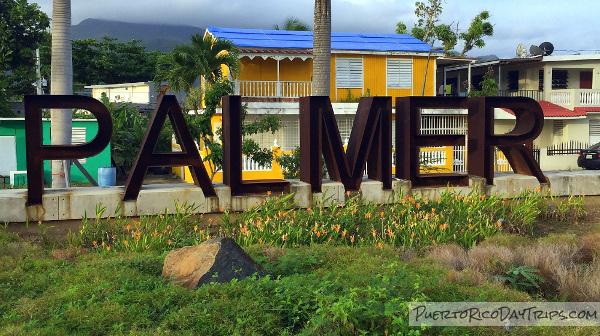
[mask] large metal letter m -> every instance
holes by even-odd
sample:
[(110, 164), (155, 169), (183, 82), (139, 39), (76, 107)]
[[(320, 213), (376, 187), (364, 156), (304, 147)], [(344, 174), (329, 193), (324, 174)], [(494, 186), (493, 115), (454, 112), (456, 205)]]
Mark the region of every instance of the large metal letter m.
[(391, 189), (391, 169), (392, 165), (391, 156), (392, 152), (391, 143), (391, 97), (367, 97), (360, 100), (346, 151), (343, 146), (332, 107), (329, 97), (323, 96), (300, 97), (300, 179), (304, 182), (311, 184), (312, 192), (321, 192), (322, 178), (321, 154), (324, 158), (330, 179), (335, 181), (342, 182), (346, 190), (358, 190), (362, 181), (366, 164), (368, 178), (383, 182), (383, 188)]

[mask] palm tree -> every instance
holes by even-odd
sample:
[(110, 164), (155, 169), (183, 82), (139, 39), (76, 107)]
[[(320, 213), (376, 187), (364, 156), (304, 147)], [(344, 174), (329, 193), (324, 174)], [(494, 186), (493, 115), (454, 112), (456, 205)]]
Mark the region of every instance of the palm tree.
[(176, 92), (183, 91), (188, 95), (192, 89), (197, 79), (201, 80), (200, 84), (201, 88), (203, 80), (208, 86), (224, 78), (223, 70), (223, 66), (227, 66), (233, 78), (239, 74), (240, 69), (238, 56), (239, 52), (234, 43), (228, 40), (216, 39), (209, 35), (203, 37), (199, 34), (191, 36), (191, 45), (185, 44), (178, 45), (169, 53), (159, 59), (157, 65), (157, 74), (154, 80), (157, 84), (165, 80), (168, 84), (169, 88)]
[[(51, 94), (56, 95), (71, 95), (73, 91), (72, 53), (71, 32), (71, 0), (53, 0), (52, 27), (51, 73)], [(54, 145), (62, 145), (71, 144), (72, 114), (72, 109), (53, 109), (51, 112), (51, 143)], [(52, 163), (52, 188), (63, 188), (70, 186), (70, 164), (66, 161), (53, 160)]]
[(315, 0), (314, 17), (313, 50), (313, 70), (312, 95), (317, 96), (330, 96), (330, 80), (331, 58), (331, 0)]
[[(305, 23), (300, 20), (296, 17), (291, 16), (287, 18), (286, 19), (282, 27), (281, 26), (281, 30), (296, 31), (310, 31), (310, 27)], [(275, 24), (273, 27), (274, 30), (280, 30), (279, 25)]]

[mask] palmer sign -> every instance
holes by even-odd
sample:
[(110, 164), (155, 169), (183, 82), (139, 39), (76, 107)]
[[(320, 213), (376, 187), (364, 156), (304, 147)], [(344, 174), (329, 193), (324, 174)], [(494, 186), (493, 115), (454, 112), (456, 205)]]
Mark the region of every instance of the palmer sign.
[[(543, 114), (538, 102), (529, 98), (481, 97), (466, 98), (450, 97), (404, 97), (396, 99), (395, 110), (396, 129), (392, 129), (392, 97), (361, 97), (346, 152), (344, 150), (329, 97), (314, 96), (300, 98), (300, 170), (301, 180), (310, 184), (313, 192), (321, 192), (321, 156), (325, 159), (330, 178), (343, 183), (346, 190), (356, 190), (360, 187), (366, 163), (368, 177), (382, 182), (385, 189), (392, 188), (392, 131), (396, 133), (396, 165), (395, 178), (411, 181), (413, 186), (468, 185), (468, 174), (419, 174), (419, 147), (465, 145), (465, 137), (461, 135), (420, 135), (420, 110), (458, 108), (468, 110), (467, 149), (470, 160), (467, 164), (468, 173), (486, 178), (488, 185), (493, 183), (494, 146), (503, 152), (516, 173), (534, 176), (542, 183), (547, 181), (525, 143), (530, 143), (542, 132)], [(62, 160), (86, 158), (101, 152), (108, 144), (112, 133), (111, 115), (105, 106), (93, 98), (81, 96), (48, 95), (44, 96), (26, 96), (24, 100), (25, 108), (28, 189), (28, 205), (42, 204), (43, 184), (43, 160)], [(124, 201), (136, 200), (148, 167), (157, 166), (189, 166), (195, 184), (202, 189), (205, 196), (215, 196), (214, 189), (175, 96), (161, 96), (158, 101), (140, 149), (126, 183)], [(290, 184), (284, 180), (242, 180), (242, 131), (241, 96), (224, 96), (223, 101), (223, 182), (231, 188), (232, 195), (277, 191), (289, 192)], [(92, 141), (78, 145), (42, 145), (41, 111), (48, 108), (75, 108), (88, 110), (97, 117), (98, 133)], [(155, 153), (154, 149), (167, 115), (171, 121), (175, 135), (181, 145), (181, 152)], [(494, 134), (494, 108), (506, 108), (512, 110), (516, 117), (515, 129), (505, 134)]]

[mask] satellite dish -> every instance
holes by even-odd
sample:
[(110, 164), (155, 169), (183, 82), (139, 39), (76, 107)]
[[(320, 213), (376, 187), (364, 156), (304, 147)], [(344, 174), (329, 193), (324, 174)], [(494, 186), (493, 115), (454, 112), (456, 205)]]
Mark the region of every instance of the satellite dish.
[(530, 48), (530, 55), (533, 56), (540, 56), (544, 55), (544, 50), (537, 46), (533, 45)]
[(547, 56), (551, 55), (554, 49), (554, 46), (549, 42), (542, 42), (544, 43), (540, 44), (539, 48), (543, 50), (544, 54), (543, 55)]
[(519, 44), (516, 50), (516, 57), (519, 58), (525, 58), (527, 55), (527, 51), (525, 45), (521, 43), (522, 44)]

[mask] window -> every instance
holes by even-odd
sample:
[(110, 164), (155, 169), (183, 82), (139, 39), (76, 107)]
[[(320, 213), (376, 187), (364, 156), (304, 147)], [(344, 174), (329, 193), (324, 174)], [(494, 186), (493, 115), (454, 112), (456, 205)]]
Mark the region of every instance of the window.
[(542, 69), (538, 71), (539, 82), (538, 87), (539, 91), (543, 91), (544, 89), (544, 70)]
[(508, 74), (508, 80), (507, 89), (510, 91), (518, 91), (519, 77), (519, 72), (518, 70), (516, 71), (509, 71)]
[(552, 89), (567, 89), (568, 87), (568, 74), (567, 70), (552, 70)]
[(600, 118), (590, 118), (589, 121), (589, 144), (592, 145), (600, 142)]
[[(83, 144), (87, 142), (86, 139), (86, 128), (84, 127), (72, 127), (72, 135), (71, 144), (75, 145), (79, 144)], [(80, 158), (82, 159), (78, 159), (79, 163), (81, 164), (85, 164), (86, 162), (86, 158)]]
[(298, 118), (282, 118), (281, 122), (282, 126), (283, 138), (283, 142), (278, 143), (283, 151), (291, 151), (295, 149), (295, 148), (299, 146), (299, 122)]
[(336, 86), (339, 88), (363, 88), (363, 62), (362, 58), (336, 58)]
[(387, 88), (397, 88), (412, 89), (412, 60), (408, 59), (387, 59)]
[(553, 143), (561, 143), (563, 140), (564, 121), (562, 120), (554, 120), (553, 123)]
[(356, 115), (336, 115), (336, 120), (341, 140), (343, 144), (348, 140), (349, 140), (352, 129), (355, 116)]

